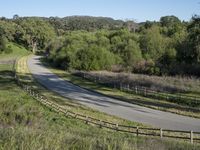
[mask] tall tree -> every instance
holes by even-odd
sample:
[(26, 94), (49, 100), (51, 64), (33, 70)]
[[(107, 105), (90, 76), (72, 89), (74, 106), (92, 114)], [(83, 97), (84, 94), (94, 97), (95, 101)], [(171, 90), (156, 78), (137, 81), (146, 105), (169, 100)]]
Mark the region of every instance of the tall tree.
[(25, 18), (20, 21), (19, 25), (23, 28), (24, 32), (22, 35), (22, 39), (24, 40), (28, 47), (32, 49), (33, 52), (36, 52), (37, 48), (42, 49), (46, 48), (45, 47), (52, 38), (55, 38), (55, 34), (56, 35), (53, 27), (47, 22), (41, 19), (37, 18)]
[(194, 63), (200, 63), (200, 16), (196, 15), (194, 17), (193, 15), (191, 22), (188, 27), (188, 33), (189, 33), (188, 37), (190, 49), (189, 53), (190, 59), (192, 59)]
[(151, 58), (152, 59), (155, 61), (156, 61), (164, 54), (166, 45), (164, 37), (160, 34), (160, 28), (157, 26), (155, 25), (145, 31), (143, 34), (140, 39), (140, 43), (142, 51), (144, 55), (147, 59)]

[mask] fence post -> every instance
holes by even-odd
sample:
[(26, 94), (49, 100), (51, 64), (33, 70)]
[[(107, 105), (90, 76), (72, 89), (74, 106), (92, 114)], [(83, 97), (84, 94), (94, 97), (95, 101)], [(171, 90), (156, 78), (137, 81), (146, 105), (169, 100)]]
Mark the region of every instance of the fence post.
[(137, 126), (136, 133), (137, 137), (139, 134), (139, 127)]
[(163, 131), (161, 127), (160, 130), (160, 138), (163, 138)]
[(116, 124), (116, 131), (118, 131), (118, 124)]
[(166, 99), (169, 100), (168, 94), (166, 94)]
[(77, 114), (75, 112), (74, 118), (77, 118)]
[(68, 115), (68, 111), (66, 109), (65, 114), (67, 117)]
[(87, 119), (89, 119), (87, 115), (86, 117), (86, 122), (84, 123), (88, 124), (89, 120)]
[(195, 100), (196, 104), (198, 104), (197, 97), (195, 95)]
[(39, 94), (37, 92), (36, 96), (37, 100), (39, 98)]
[(122, 91), (122, 83), (120, 81), (120, 91)]
[(135, 86), (135, 93), (137, 94), (138, 93), (137, 86)]
[(102, 122), (103, 121), (99, 120), (99, 127), (102, 128)]
[(130, 90), (129, 83), (127, 86), (127, 90), (130, 91), (129, 88)]
[(193, 131), (190, 131), (190, 141), (193, 145)]
[(101, 80), (99, 75), (98, 78), (99, 83)]
[(144, 92), (145, 97), (147, 94), (147, 89), (145, 87)]
[(83, 73), (83, 77), (85, 80), (85, 73)]

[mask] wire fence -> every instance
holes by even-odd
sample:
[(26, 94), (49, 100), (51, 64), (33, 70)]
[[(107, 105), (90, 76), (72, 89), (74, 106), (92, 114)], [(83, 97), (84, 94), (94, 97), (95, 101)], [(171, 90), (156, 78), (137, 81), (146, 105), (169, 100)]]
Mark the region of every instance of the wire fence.
[(120, 81), (114, 81), (111, 79), (105, 79), (107, 78), (100, 76), (102, 75), (95, 75), (85, 72), (79, 71), (77, 71), (72, 74), (81, 77), (90, 81), (98, 83), (111, 88), (118, 89), (125, 92), (132, 93), (143, 96), (160, 100), (164, 100), (176, 103), (194, 107), (199, 107), (200, 105), (200, 97), (196, 96), (188, 96), (178, 93), (179, 94), (172, 93), (165, 91), (160, 92), (160, 91), (153, 90), (149, 88), (140, 86), (132, 85), (127, 84)]
[(123, 125), (116, 123), (103, 120), (99, 119), (89, 116), (71, 111), (70, 112), (67, 108), (60, 105), (54, 102), (53, 102), (43, 95), (38, 91), (33, 88), (33, 87), (22, 82), (18, 74), (17, 74), (15, 69), (17, 60), (15, 60), (13, 66), (13, 72), (14, 78), (17, 84), (32, 97), (42, 104), (50, 109), (60, 113), (66, 116), (67, 117), (71, 117), (80, 120), (84, 121), (86, 124), (95, 125), (99, 127), (100, 128), (106, 128), (115, 131), (127, 133), (134, 134), (137, 136), (153, 136), (162, 138), (166, 138), (181, 139), (186, 141), (190, 141), (192, 143), (200, 143), (200, 132), (186, 131), (174, 130), (170, 130), (159, 128), (151, 128), (135, 126)]

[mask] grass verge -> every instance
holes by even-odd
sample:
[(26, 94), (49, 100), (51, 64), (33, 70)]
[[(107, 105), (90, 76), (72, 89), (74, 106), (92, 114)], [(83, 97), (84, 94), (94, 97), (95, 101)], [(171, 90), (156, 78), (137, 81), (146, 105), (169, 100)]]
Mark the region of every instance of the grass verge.
[(183, 106), (178, 104), (163, 100), (159, 100), (151, 98), (149, 98), (134, 94), (132, 94), (115, 89), (103, 86), (102, 84), (95, 83), (77, 76), (75, 76), (68, 72), (58, 69), (51, 67), (49, 64), (45, 63), (44, 63), (51, 71), (59, 76), (64, 79), (82, 87), (95, 91), (102, 94), (116, 98), (120, 100), (125, 101), (143, 106), (151, 108), (174, 113), (192, 117), (199, 118), (200, 118), (200, 110), (197, 108), (190, 107), (186, 106)]

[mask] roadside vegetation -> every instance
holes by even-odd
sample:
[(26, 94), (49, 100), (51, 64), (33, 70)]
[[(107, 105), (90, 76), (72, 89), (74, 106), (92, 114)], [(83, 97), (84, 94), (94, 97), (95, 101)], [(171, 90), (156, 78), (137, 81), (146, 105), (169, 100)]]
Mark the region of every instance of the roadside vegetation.
[(19, 57), (23, 55), (25, 55), (29, 53), (31, 53), (24, 48), (24, 47), (17, 44), (16, 43), (8, 42), (6, 45), (5, 49), (8, 48), (9, 50), (10, 51), (5, 50), (7, 51), (2, 51), (0, 54), (0, 62), (5, 61), (11, 61), (15, 60), (18, 56)]
[[(98, 92), (102, 94), (116, 98), (120, 100), (125, 101), (143, 106), (148, 107), (155, 109), (166, 111), (174, 113), (188, 116), (198, 118), (200, 118), (200, 111), (199, 106), (192, 106), (179, 103), (178, 104), (179, 100), (178, 98), (176, 101), (169, 101), (165, 99), (157, 99), (149, 97), (142, 95), (140, 95), (126, 91), (122, 91), (119, 89), (115, 88), (112, 86), (107, 86), (100, 81), (99, 82), (99, 77), (95, 79), (97, 80), (92, 80), (79, 76), (75, 75), (72, 73), (61, 70), (48, 65), (48, 64), (44, 62), (44, 66), (45, 64), (51, 71), (59, 76), (64, 79), (82, 87), (90, 90)], [(174, 93), (173, 96), (179, 96), (179, 94)], [(109, 78), (109, 82), (113, 81)], [(85, 74), (89, 74), (88, 72)]]
[(128, 83), (130, 87), (135, 85), (136, 86), (142, 87), (146, 87), (146, 88), (158, 91), (164, 91), (172, 93), (176, 93), (180, 92), (188, 94), (194, 93), (194, 95), (199, 93), (200, 91), (200, 82), (199, 78), (194, 77), (190, 77), (172, 76), (160, 76), (150, 75), (152, 76), (139, 74), (127, 73), (117, 73), (106, 71), (93, 71), (91, 72), (85, 72), (85, 73), (100, 79), (105, 80), (108, 82), (120, 82), (123, 84), (128, 85)]

